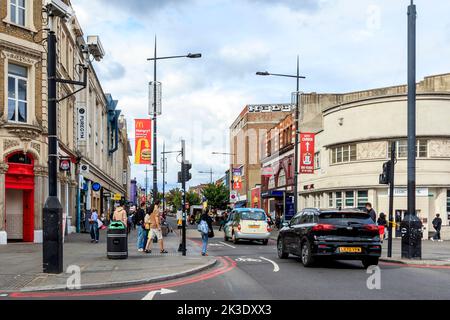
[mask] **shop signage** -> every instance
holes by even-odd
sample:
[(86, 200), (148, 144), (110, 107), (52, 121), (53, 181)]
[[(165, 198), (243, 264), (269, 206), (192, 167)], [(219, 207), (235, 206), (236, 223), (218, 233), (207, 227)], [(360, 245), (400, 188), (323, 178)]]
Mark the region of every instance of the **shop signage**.
[(80, 105), (77, 109), (78, 121), (78, 133), (77, 135), (78, 141), (86, 141), (87, 139), (87, 128), (86, 130), (87, 122), (87, 110), (85, 106), (84, 105)]
[(148, 165), (152, 164), (152, 155), (151, 138), (152, 134), (151, 125), (151, 119), (136, 119), (135, 122), (135, 164), (143, 164)]
[(271, 167), (263, 167), (265, 168), (261, 168), (261, 175), (265, 177), (269, 177), (273, 176), (274, 172), (273, 168)]
[[(407, 188), (394, 188), (394, 197), (407, 197)], [(416, 197), (427, 197), (429, 196), (429, 192), (428, 188), (416, 188)], [(389, 189), (388, 191), (388, 197), (389, 195)]]
[(60, 170), (65, 172), (70, 171), (71, 167), (71, 159), (69, 158), (61, 158), (60, 161)]
[(314, 174), (314, 168), (315, 138), (315, 134), (311, 133), (300, 133), (300, 162), (299, 164), (300, 168), (299, 172), (302, 174)]
[(291, 105), (251, 105), (249, 106), (248, 107), (248, 112), (254, 113), (259, 112), (289, 112), (293, 110), (293, 106)]
[(101, 185), (98, 183), (93, 183), (92, 186), (92, 190), (96, 192), (100, 190), (101, 189)]
[(119, 201), (120, 201), (122, 197), (120, 193), (116, 193), (116, 195), (115, 193), (112, 199), (112, 200)]
[(286, 221), (290, 221), (293, 217), (295, 214), (294, 201), (294, 197), (292, 196), (287, 196), (286, 194), (285, 201), (285, 207), (284, 205), (285, 211), (285, 215), (284, 220)]

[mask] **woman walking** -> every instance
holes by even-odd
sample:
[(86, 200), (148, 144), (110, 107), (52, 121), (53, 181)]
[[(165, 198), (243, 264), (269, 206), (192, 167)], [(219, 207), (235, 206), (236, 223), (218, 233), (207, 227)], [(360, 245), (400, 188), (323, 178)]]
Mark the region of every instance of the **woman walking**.
[(377, 221), (378, 227), (379, 225), (380, 235), (380, 236), (382, 242), (386, 237), (387, 225), (386, 215), (382, 212), (381, 212)]
[(207, 253), (208, 239), (214, 237), (214, 235), (212, 223), (212, 219), (209, 214), (209, 209), (206, 209), (200, 218), (200, 223), (199, 221), (198, 229), (201, 233), (202, 241), (202, 256), (207, 256)]

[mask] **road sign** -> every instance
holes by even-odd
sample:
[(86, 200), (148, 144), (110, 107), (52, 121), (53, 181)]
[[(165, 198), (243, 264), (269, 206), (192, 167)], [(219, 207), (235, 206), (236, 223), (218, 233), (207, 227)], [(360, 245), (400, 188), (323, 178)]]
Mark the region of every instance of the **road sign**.
[(99, 183), (95, 182), (96, 183), (93, 183), (91, 187), (92, 187), (92, 190), (96, 192), (100, 190), (101, 189), (101, 185)]

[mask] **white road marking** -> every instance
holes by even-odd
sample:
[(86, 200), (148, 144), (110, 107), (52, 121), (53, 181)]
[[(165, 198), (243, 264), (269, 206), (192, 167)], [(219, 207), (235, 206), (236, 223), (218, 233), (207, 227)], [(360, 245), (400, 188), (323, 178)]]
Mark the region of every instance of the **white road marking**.
[(153, 300), (154, 296), (158, 293), (162, 294), (160, 295), (175, 293), (178, 291), (174, 290), (173, 290), (161, 288), (162, 289), (158, 290), (151, 291), (145, 296), (140, 300)]
[(235, 260), (235, 261), (240, 262), (262, 262), (262, 260), (258, 259), (249, 258), (241, 257), (236, 259)]
[(234, 249), (237, 248), (233, 246), (223, 242), (219, 242), (224, 245), (232, 248)]
[(263, 257), (260, 257), (260, 258), (273, 264), (274, 268), (273, 272), (278, 272), (280, 269), (278, 265), (278, 264), (271, 260)]
[(216, 243), (212, 243), (210, 244), (209, 245), (209, 246), (222, 247), (224, 246), (221, 244)]
[(8, 297), (8, 294), (0, 294), (0, 297)]

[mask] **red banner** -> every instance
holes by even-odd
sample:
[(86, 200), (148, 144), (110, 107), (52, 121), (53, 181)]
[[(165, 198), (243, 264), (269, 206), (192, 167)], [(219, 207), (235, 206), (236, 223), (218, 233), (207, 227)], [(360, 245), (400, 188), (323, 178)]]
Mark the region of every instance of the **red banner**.
[(143, 164), (148, 165), (152, 164), (152, 149), (151, 144), (152, 128), (150, 119), (136, 119), (135, 122), (135, 164)]
[(299, 174), (314, 174), (314, 170), (315, 138), (315, 134), (311, 133), (300, 133), (300, 161), (299, 165), (300, 167)]

